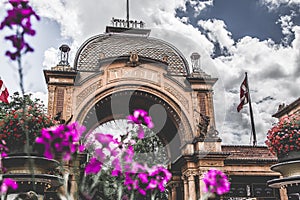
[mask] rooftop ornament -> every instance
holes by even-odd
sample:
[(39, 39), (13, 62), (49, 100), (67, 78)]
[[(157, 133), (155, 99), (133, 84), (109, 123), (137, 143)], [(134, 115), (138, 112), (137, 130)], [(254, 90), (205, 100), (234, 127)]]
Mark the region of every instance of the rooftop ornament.
[(111, 23), (112, 21), (112, 26), (107, 26), (106, 29), (106, 33), (114, 34), (118, 33), (127, 34), (133, 34), (138, 35), (149, 36), (150, 32), (150, 30), (148, 29), (144, 29), (145, 23), (142, 21), (134, 20), (130, 20), (129, 15), (129, 0), (127, 0), (127, 2), (126, 6), (127, 12), (126, 19), (120, 19), (112, 18)]
[(68, 58), (69, 56), (70, 47), (68, 45), (64, 44), (60, 46), (59, 49), (61, 52), (61, 56), (59, 64), (61, 66), (69, 66)]
[(201, 57), (199, 53), (195, 52), (193, 53), (192, 53), (190, 57), (191, 59), (192, 66), (193, 72), (199, 72), (201, 71), (200, 58)]

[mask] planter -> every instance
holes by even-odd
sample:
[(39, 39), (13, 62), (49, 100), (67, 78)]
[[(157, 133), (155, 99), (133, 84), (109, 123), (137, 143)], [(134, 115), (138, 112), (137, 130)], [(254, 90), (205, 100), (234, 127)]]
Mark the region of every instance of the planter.
[(31, 164), (33, 168), (34, 166), (34, 170), (35, 174), (50, 174), (50, 172), (54, 172), (55, 170), (60, 164), (58, 161), (45, 158), (38, 155), (33, 155), (32, 153), (29, 157), (28, 155), (23, 153), (24, 154), (9, 154), (6, 158), (2, 158), (2, 162), (3, 166), (6, 170), (6, 174), (24, 173), (24, 174), (28, 173), (28, 174), (32, 173), (30, 167)]
[(300, 160), (296, 160), (292, 161), (289, 161), (281, 162), (271, 166), (271, 170), (273, 171), (280, 172), (283, 177), (296, 177), (296, 176), (300, 177)]
[(289, 151), (288, 153), (284, 154), (278, 155), (278, 162), (282, 162), (291, 161), (300, 160), (300, 151)]
[(60, 163), (55, 160), (42, 157), (36, 154), (32, 154), (28, 155), (24, 153), (19, 153), (17, 154), (9, 154), (8, 156), (1, 159), (4, 168), (6, 169), (4, 174), (2, 174), (2, 178), (10, 178), (14, 180), (18, 183), (18, 189), (15, 191), (10, 191), (10, 193), (22, 193), (30, 191), (33, 191), (40, 195), (43, 195), (45, 191), (57, 191), (58, 188), (63, 185), (64, 181), (61, 173), (59, 169)]

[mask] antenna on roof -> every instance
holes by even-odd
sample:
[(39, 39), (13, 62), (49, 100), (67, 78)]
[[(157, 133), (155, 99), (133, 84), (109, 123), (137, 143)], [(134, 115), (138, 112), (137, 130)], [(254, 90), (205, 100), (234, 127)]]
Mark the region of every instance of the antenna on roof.
[(129, 28), (129, 0), (127, 0), (127, 28)]

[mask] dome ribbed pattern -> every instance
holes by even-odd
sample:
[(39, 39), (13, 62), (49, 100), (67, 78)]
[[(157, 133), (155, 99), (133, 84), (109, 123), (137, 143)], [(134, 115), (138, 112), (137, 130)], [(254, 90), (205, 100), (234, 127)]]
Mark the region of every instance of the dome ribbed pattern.
[(129, 56), (130, 52), (137, 53), (139, 56), (159, 61), (163, 61), (163, 58), (167, 58), (168, 69), (168, 73), (172, 75), (187, 75), (189, 72), (188, 68), (188, 64), (183, 55), (173, 46), (161, 40), (149, 37), (125, 34), (103, 34), (91, 38), (84, 43), (80, 48), (77, 53), (75, 60), (75, 69), (79, 71), (95, 71), (99, 70), (99, 62), (103, 59), (112, 58), (116, 58), (122, 56)]

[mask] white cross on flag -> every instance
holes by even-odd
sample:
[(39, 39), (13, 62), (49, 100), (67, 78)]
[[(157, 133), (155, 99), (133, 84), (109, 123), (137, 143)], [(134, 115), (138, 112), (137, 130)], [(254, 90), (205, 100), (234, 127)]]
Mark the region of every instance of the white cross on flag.
[(248, 91), (249, 93), (248, 87), (247, 78), (246, 76), (240, 87), (240, 103), (237, 108), (238, 113), (243, 107), (243, 105), (247, 104), (249, 101), (249, 96)]
[(8, 103), (8, 99), (9, 95), (8, 91), (6, 87), (1, 79), (1, 76), (0, 79), (0, 102)]

